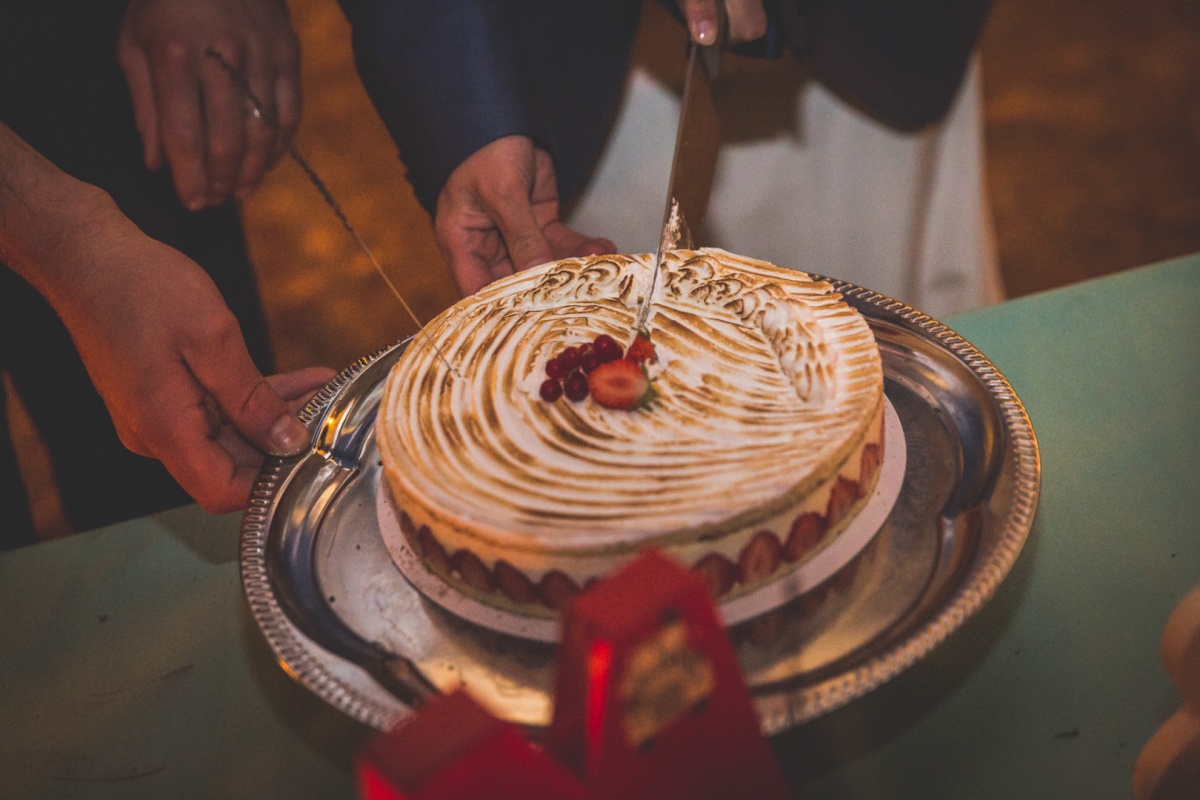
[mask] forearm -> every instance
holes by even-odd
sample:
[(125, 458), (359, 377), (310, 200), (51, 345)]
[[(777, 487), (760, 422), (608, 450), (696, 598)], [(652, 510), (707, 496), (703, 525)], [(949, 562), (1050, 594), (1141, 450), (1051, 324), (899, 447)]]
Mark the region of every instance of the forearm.
[(115, 224), (132, 224), (123, 220), (111, 199), (103, 190), (71, 177), (39, 154), (0, 121), (0, 260), (24, 278), (60, 310), (78, 287), (78, 254), (94, 240), (98, 229)]
[(352, 27), (356, 66), (373, 102), (399, 149), (418, 200), (432, 214), (448, 176), (471, 155), (500, 138), (513, 135), (526, 136), (552, 155), (568, 199), (581, 188), (592, 162), (599, 152), (619, 100), (639, 8), (638, 0), (436, 0), (339, 0)]
[(249, 357), (236, 320), (210, 276), (186, 255), (142, 233), (103, 191), (62, 173), (0, 122), (0, 256), (49, 300), (68, 330), (125, 446), (136, 453), (159, 459), (186, 490), (205, 508), (218, 513), (244, 508), (265, 453), (294, 454), (309, 444), (308, 430), (294, 417), (309, 395), (332, 376), (328, 370), (305, 370), (265, 380)]
[(506, 134), (538, 135), (533, 87), (523, 63), (509, 2), (493, 0), (450, 0), (402, 2), (378, 2), (374, 0), (340, 0), (352, 27), (355, 59), (363, 84), (399, 149), (418, 200), (432, 214), (440, 191), (453, 168), (482, 146)]

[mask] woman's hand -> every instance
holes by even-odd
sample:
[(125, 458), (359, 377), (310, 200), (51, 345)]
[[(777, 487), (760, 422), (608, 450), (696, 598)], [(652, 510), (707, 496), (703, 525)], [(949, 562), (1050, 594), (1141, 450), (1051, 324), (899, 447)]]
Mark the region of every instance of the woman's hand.
[[(143, 141), (145, 162), (150, 170), (169, 165), (180, 200), (192, 211), (225, 202), (230, 196), (242, 199), (255, 187), (286, 148), (300, 121), (299, 47), (284, 0), (131, 0), (123, 18), (116, 52), (130, 90), (136, 122)], [(274, 122), (256, 114), (244, 90), (210, 50), (243, 77), (267, 116), (274, 115)]]

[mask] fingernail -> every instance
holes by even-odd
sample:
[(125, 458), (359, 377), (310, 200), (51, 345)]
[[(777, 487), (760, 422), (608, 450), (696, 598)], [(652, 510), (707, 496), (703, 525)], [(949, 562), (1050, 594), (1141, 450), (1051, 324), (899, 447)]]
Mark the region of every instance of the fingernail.
[(293, 455), (304, 449), (309, 443), (309, 435), (307, 429), (296, 418), (288, 415), (279, 418), (273, 426), (270, 432), (271, 455), (282, 456)]
[(709, 44), (713, 42), (715, 38), (715, 26), (711, 20), (700, 20), (694, 23), (692, 31), (693, 37), (699, 44)]

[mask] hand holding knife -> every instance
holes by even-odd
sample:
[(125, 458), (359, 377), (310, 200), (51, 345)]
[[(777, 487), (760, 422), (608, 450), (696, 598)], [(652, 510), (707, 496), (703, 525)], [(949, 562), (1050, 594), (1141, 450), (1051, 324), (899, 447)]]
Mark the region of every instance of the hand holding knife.
[(717, 6), (721, 10), (717, 36), (711, 45), (700, 45), (690, 40), (679, 122), (662, 224), (660, 240), (649, 287), (639, 306), (634, 329), (648, 337), (647, 324), (651, 305), (663, 259), (669, 250), (694, 247), (694, 236), (702, 229), (712, 185), (720, 141), (719, 124), (712, 94), (712, 83), (718, 72), (727, 32), (727, 24), (722, 5)]

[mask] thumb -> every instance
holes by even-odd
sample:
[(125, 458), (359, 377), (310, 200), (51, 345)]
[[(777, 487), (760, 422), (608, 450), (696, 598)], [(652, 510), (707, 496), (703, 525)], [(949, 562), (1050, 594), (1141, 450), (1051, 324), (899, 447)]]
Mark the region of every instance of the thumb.
[[(264, 380), (255, 387), (255, 393), (270, 395), (261, 400), (262, 413), (249, 412), (242, 420), (231, 420), (234, 426), (249, 441), (265, 453), (276, 456), (289, 456), (302, 452), (310, 443), (310, 433), (299, 421), (286, 402)], [(261, 438), (253, 432), (265, 418), (266, 436)], [(248, 408), (254, 409), (257, 404), (253, 397)]]
[(514, 270), (521, 271), (544, 263), (553, 259), (552, 249), (544, 236), (530, 206), (508, 213), (500, 212), (497, 222), (506, 245)]
[(308, 446), (310, 437), (308, 430), (299, 422), (287, 403), (253, 364), (240, 338), (227, 348), (224, 357), (190, 358), (188, 365), (196, 379), (208, 392), (230, 424), (248, 442), (262, 452), (277, 456), (294, 455)]
[(527, 193), (501, 192), (495, 197), (485, 196), (481, 198), (486, 212), (499, 230), (504, 241), (510, 260), (515, 271), (520, 271), (552, 260), (553, 256), (550, 244), (545, 237)]
[(546, 237), (553, 251), (555, 258), (564, 258), (593, 256), (611, 254), (618, 252), (616, 245), (609, 239), (601, 237), (592, 237), (577, 231), (560, 222), (556, 222), (546, 227)]

